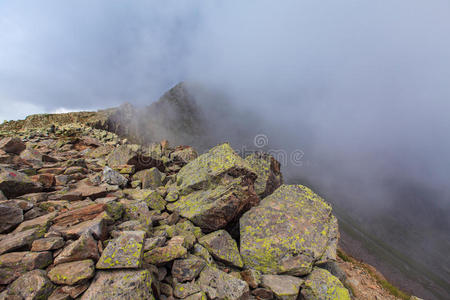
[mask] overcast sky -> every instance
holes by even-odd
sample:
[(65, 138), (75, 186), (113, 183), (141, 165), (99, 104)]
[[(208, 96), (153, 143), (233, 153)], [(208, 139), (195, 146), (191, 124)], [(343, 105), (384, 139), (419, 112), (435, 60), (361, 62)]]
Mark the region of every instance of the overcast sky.
[[(294, 141), (296, 146), (303, 147), (297, 134), (305, 125), (314, 129), (316, 153), (332, 148), (334, 152), (360, 158), (348, 160), (348, 164), (371, 160), (389, 161), (379, 156), (390, 156), (399, 164), (403, 163), (396, 156), (407, 157), (408, 168), (420, 169), (435, 156), (442, 157), (449, 150), (450, 110), (450, 2), (446, 0), (405, 0), (363, 1), (359, 0), (257, 1), (123, 1), (115, 0), (93, 1), (36, 1), (4, 0), (0, 3), (0, 120), (21, 118), (33, 113), (73, 110), (88, 110), (115, 106), (127, 101), (138, 104), (148, 104), (155, 100), (166, 90), (181, 80), (193, 81), (225, 91), (233, 101), (284, 127), (286, 141)], [(447, 173), (449, 160), (433, 160), (433, 172)]]

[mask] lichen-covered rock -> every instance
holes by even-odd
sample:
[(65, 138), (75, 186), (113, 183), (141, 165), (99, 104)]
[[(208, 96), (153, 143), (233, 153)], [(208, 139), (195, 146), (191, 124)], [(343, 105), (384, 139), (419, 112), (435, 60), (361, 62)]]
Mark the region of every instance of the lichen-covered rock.
[(330, 239), (330, 233), (334, 232), (337, 225), (331, 213), (331, 206), (307, 187), (296, 185), (283, 185), (272, 194), (261, 201), (260, 205), (245, 213), (240, 220), (240, 249), (245, 265), (265, 273), (296, 275), (305, 275), (311, 272), (313, 264), (321, 258), (327, 250), (327, 247), (335, 247), (334, 241)]
[(102, 179), (103, 182), (112, 185), (117, 185), (123, 187), (127, 186), (128, 181), (129, 180), (118, 172), (106, 166), (103, 170)]
[[(213, 148), (208, 152), (200, 156), (183, 167), (177, 175), (178, 195), (174, 202), (167, 205), (168, 211), (176, 211), (182, 216), (187, 218), (207, 232), (215, 231), (224, 227), (229, 223), (235, 221), (245, 210), (258, 203), (259, 199), (254, 191), (253, 185), (256, 175), (247, 162), (237, 155), (229, 145), (226, 143)], [(166, 200), (170, 202), (167, 195)]]
[(276, 297), (276, 299), (285, 300), (294, 300), (298, 299), (299, 290), (304, 281), (303, 279), (297, 277), (286, 275), (262, 275), (262, 281), (261, 285), (266, 288), (270, 289)]
[(99, 269), (133, 268), (137, 268), (141, 267), (142, 261), (143, 245), (145, 236), (145, 232), (141, 231), (123, 231), (117, 239), (110, 241), (104, 250), (96, 266)]
[(4, 204), (0, 204), (0, 233), (3, 233), (11, 230), (16, 226), (22, 222), (24, 218), (23, 214), (23, 210), (18, 207), (8, 205)]
[(38, 192), (42, 190), (42, 186), (38, 183), (34, 182), (26, 175), (20, 172), (7, 168), (0, 167), (0, 189), (8, 198), (12, 198), (20, 196), (26, 194), (31, 193)]
[(255, 190), (257, 194), (261, 199), (269, 195), (279, 187), (283, 184), (283, 179), (282, 174), (280, 170), (280, 164), (272, 155), (265, 153), (261, 153), (257, 152), (259, 153), (254, 153), (246, 157), (245, 159), (257, 174), (257, 178), (254, 184)]
[(19, 154), (23, 151), (26, 147), (25, 143), (20, 140), (19, 138), (15, 137), (7, 137), (0, 140), (0, 149), (8, 153)]
[(171, 275), (180, 282), (184, 282), (194, 280), (200, 273), (206, 265), (206, 262), (202, 259), (196, 256), (192, 255), (188, 255), (187, 259), (178, 259), (173, 262), (172, 268)]
[(75, 241), (70, 244), (64, 248), (60, 254), (54, 259), (54, 265), (64, 263), (81, 260), (89, 259), (98, 260), (99, 258), (99, 253), (97, 243), (90, 232), (87, 232), (82, 235)]
[(144, 254), (144, 261), (151, 264), (161, 264), (169, 262), (178, 258), (183, 257), (187, 254), (187, 249), (181, 245), (176, 244), (174, 245), (169, 245), (162, 247), (158, 247), (153, 249), (149, 251)]
[(301, 293), (304, 299), (307, 300), (349, 300), (351, 299), (348, 291), (342, 284), (339, 280), (327, 271), (323, 269), (319, 268), (315, 268), (307, 277), (302, 287)]
[(224, 174), (243, 175), (249, 175), (256, 179), (254, 171), (248, 163), (234, 152), (234, 151), (227, 142), (211, 149), (206, 153), (200, 156), (196, 159), (192, 161), (182, 168), (177, 175), (177, 183), (181, 191), (191, 189), (195, 190), (208, 188), (212, 184), (216, 183)]
[(165, 174), (160, 172), (157, 168), (153, 167), (153, 168), (140, 171), (133, 175), (132, 180), (140, 180), (142, 184), (142, 188), (145, 189), (155, 189), (162, 185), (162, 181), (164, 180), (165, 176)]
[(239, 217), (242, 212), (258, 201), (256, 194), (254, 194), (252, 185), (248, 178), (242, 177), (234, 179), (230, 177), (230, 181), (222, 185), (211, 186), (207, 189), (195, 191), (179, 197), (178, 202), (170, 203), (166, 206), (169, 211), (176, 211), (183, 217), (187, 218), (206, 232), (214, 231), (223, 228), (229, 223), (235, 220)]
[(140, 201), (144, 201), (148, 206), (149, 207), (154, 210), (164, 210), (165, 208), (166, 202), (158, 192), (154, 190), (148, 189), (129, 189), (131, 190), (126, 190), (126, 194), (136, 200)]
[(203, 291), (207, 294), (210, 299), (247, 299), (249, 292), (249, 287), (246, 282), (226, 273), (219, 270), (215, 268), (207, 266), (203, 270), (200, 274), (199, 278), (197, 282), (201, 289)]
[(259, 271), (252, 269), (247, 269), (239, 273), (241, 277), (241, 278), (248, 283), (250, 287), (254, 289), (258, 287), (261, 282), (261, 274)]
[(34, 228), (19, 232), (11, 233), (3, 237), (0, 242), (0, 255), (4, 253), (19, 249), (26, 247), (30, 247), (33, 241), (43, 236), (45, 234), (42, 232), (40, 232), (38, 228)]
[(183, 299), (187, 297), (196, 293), (200, 292), (201, 290), (199, 286), (196, 282), (192, 281), (192, 282), (181, 283), (175, 282), (173, 290), (174, 296), (178, 298)]
[(98, 271), (92, 283), (86, 292), (81, 297), (82, 300), (89, 300), (94, 299), (99, 300), (122, 299), (144, 299), (153, 300), (155, 299), (152, 292), (152, 276), (148, 270), (135, 270), (124, 271)]
[(38, 270), (33, 270), (26, 273), (21, 276), (8, 286), (7, 295), (10, 296), (16, 296), (21, 297), (20, 299), (34, 300), (47, 299), (53, 291), (55, 287), (47, 277), (45, 271), (36, 269)]
[(37, 253), (24, 251), (26, 252), (13, 252), (4, 254), (0, 256), (0, 284), (8, 284), (24, 273), (31, 270), (44, 268), (52, 263), (52, 252), (41, 252)]
[(219, 261), (226, 263), (239, 268), (243, 268), (243, 263), (242, 258), (239, 252), (236, 242), (230, 235), (227, 231), (223, 230), (219, 230), (206, 235), (199, 239), (199, 243), (207, 249), (212, 255), (215, 258)]
[(125, 210), (124, 217), (125, 220), (136, 220), (145, 225), (150, 226), (152, 225), (152, 220), (150, 211), (147, 205), (144, 201), (125, 200), (121, 200), (121, 202), (124, 206)]
[(56, 284), (67, 285), (74, 285), (81, 282), (94, 276), (95, 272), (94, 262), (91, 260), (84, 260), (82, 261), (78, 261), (60, 264), (51, 269), (48, 273), (48, 276), (52, 282)]

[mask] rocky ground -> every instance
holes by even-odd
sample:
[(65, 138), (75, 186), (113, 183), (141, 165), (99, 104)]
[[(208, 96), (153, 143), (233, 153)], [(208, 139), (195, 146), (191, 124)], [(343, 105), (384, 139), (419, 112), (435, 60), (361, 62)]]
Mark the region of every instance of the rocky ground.
[(166, 141), (145, 147), (131, 144), (112, 133), (88, 127), (68, 125), (37, 130), (4, 133), (0, 143), (0, 299), (351, 299), (395, 299), (357, 265), (339, 260), (335, 254), (339, 233), (336, 219), (329, 204), (307, 187), (299, 185), (283, 185), (279, 162), (266, 154), (253, 154), (243, 159), (227, 144), (221, 144), (200, 155), (189, 146), (170, 147)]

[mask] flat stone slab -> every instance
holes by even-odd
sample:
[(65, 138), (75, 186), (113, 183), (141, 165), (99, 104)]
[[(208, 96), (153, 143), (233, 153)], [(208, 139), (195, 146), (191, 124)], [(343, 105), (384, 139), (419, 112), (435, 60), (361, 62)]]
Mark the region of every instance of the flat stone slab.
[(51, 269), (48, 273), (48, 276), (53, 283), (63, 285), (74, 285), (79, 283), (85, 280), (93, 277), (95, 273), (95, 268), (93, 260), (84, 260), (82, 261), (78, 261), (60, 264)]

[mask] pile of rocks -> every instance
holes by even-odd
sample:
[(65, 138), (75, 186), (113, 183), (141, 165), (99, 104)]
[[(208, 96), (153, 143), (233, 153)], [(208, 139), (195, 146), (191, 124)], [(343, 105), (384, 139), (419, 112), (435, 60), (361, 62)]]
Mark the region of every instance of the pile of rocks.
[(254, 154), (246, 158), (239, 157), (228, 144), (220, 144), (199, 157), (193, 148), (186, 146), (172, 148), (165, 142), (142, 147), (98, 131), (74, 130), (69, 135), (64, 131), (52, 129), (42, 133), (3, 138), (0, 142), (0, 299), (298, 299), (350, 299), (349, 291), (325, 267), (335, 260), (338, 235), (337, 221), (326, 202), (307, 187), (296, 185), (283, 185), (279, 162), (269, 155)]

